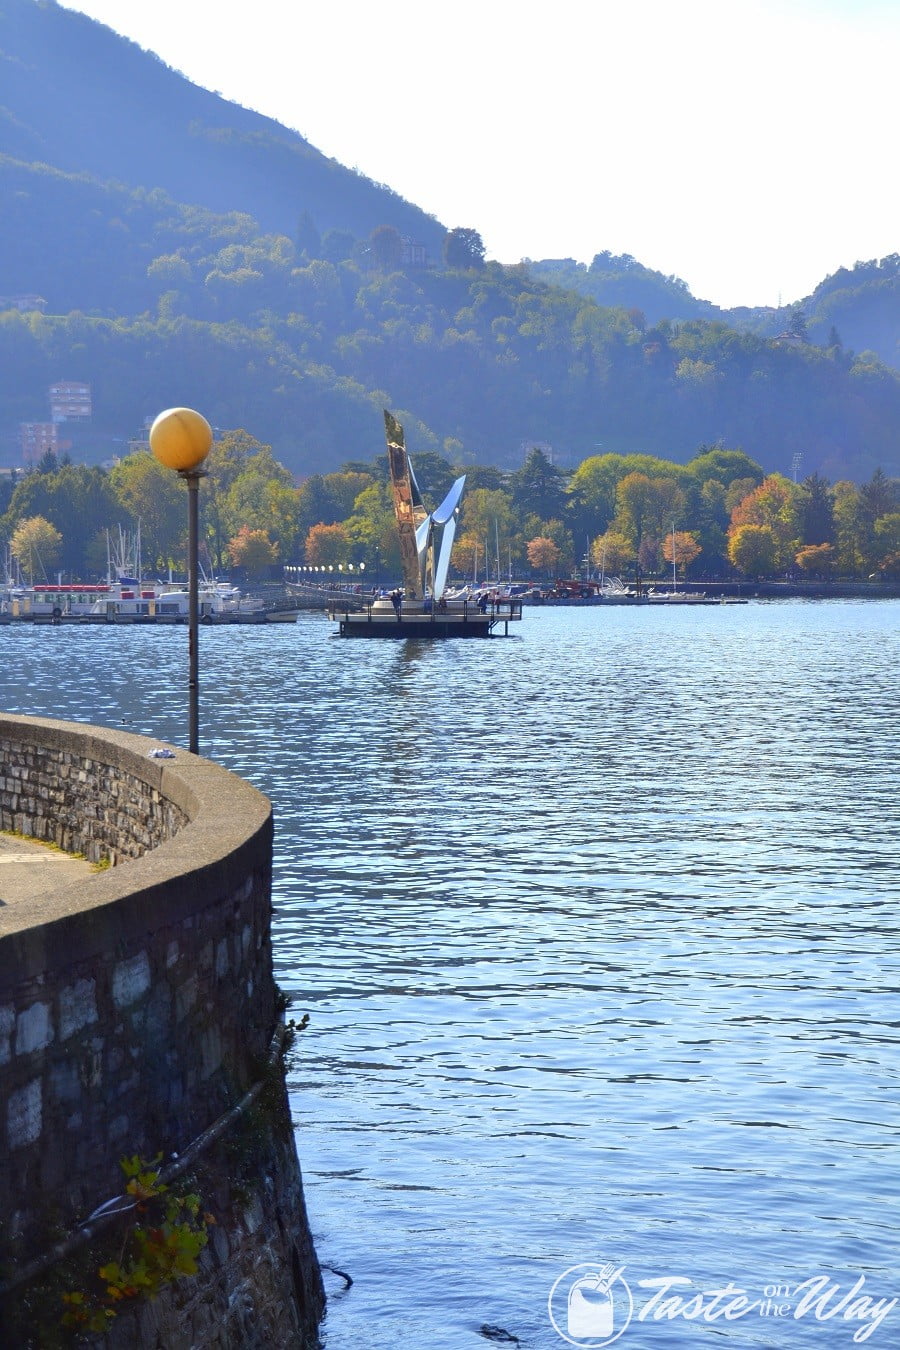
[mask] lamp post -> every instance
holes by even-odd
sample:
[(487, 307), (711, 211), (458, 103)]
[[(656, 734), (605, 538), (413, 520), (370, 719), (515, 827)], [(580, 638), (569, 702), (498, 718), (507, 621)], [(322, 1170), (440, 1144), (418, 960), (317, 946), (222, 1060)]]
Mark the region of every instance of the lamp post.
[(172, 408), (160, 413), (152, 424), (149, 434), (150, 447), (155, 457), (165, 466), (178, 472), (187, 484), (189, 509), (188, 576), (189, 684), (189, 752), (199, 754), (199, 718), (198, 707), (199, 685), (198, 636), (198, 551), (199, 482), (206, 473), (199, 467), (207, 456), (213, 441), (213, 433), (209, 424), (201, 414), (189, 408)]

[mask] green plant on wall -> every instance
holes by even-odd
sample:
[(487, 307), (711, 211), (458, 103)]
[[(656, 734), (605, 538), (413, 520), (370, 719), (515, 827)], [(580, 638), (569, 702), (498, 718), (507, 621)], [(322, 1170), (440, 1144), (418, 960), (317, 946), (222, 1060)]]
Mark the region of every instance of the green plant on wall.
[(136, 1299), (152, 1299), (165, 1287), (180, 1278), (197, 1274), (197, 1259), (208, 1240), (207, 1227), (214, 1222), (211, 1215), (200, 1212), (200, 1198), (195, 1194), (172, 1190), (160, 1180), (159, 1165), (161, 1154), (149, 1162), (136, 1156), (120, 1160), (120, 1165), (127, 1180), (126, 1191), (133, 1199), (140, 1222), (125, 1234), (118, 1258), (98, 1267), (96, 1288), (68, 1291), (62, 1295), (65, 1308), (61, 1320), (63, 1326), (81, 1332), (93, 1333), (102, 1332), (124, 1304)]

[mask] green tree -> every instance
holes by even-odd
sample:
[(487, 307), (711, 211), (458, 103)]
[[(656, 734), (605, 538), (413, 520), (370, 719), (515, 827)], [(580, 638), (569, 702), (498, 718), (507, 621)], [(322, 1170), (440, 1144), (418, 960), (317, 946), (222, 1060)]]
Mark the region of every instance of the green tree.
[(817, 545), (833, 543), (835, 536), (834, 505), (828, 480), (815, 472), (804, 480), (802, 486), (802, 495), (799, 503), (801, 539), (808, 545)]
[(376, 266), (387, 273), (399, 270), (402, 264), (403, 250), (403, 241), (399, 231), (395, 227), (388, 225), (380, 225), (369, 235), (369, 254)]
[(840, 481), (832, 488), (833, 510), (837, 556), (837, 571), (844, 576), (860, 575), (865, 566), (864, 553), (867, 549), (869, 533), (865, 519), (858, 487), (850, 481)]
[(601, 569), (604, 575), (624, 573), (635, 559), (636, 554), (633, 542), (625, 535), (615, 530), (608, 530), (594, 540), (591, 549), (591, 559), (595, 567)]
[(148, 451), (139, 451), (124, 458), (110, 470), (109, 478), (115, 497), (135, 527), (140, 526), (144, 563), (152, 569), (165, 569), (171, 566), (185, 567), (187, 554), (187, 490), (177, 474), (166, 468)]
[(84, 578), (92, 568), (89, 555), (94, 538), (125, 523), (126, 516), (114, 493), (107, 473), (98, 467), (68, 463), (53, 472), (26, 475), (17, 484), (8, 508), (6, 524), (8, 534), (14, 521), (24, 517), (42, 515), (62, 533), (62, 543), (58, 557), (59, 566), (70, 576)]
[(509, 475), (508, 483), (514, 509), (522, 515), (533, 514), (544, 520), (560, 516), (565, 512), (566, 504), (565, 477), (540, 448), (533, 447), (528, 453), (522, 468)]
[(384, 483), (374, 483), (362, 491), (355, 500), (353, 514), (343, 523), (352, 551), (352, 561), (362, 561), (378, 575), (396, 577), (401, 572), (402, 564), (391, 489)]
[(221, 505), (222, 520), (226, 534), (232, 537), (245, 525), (254, 530), (265, 530), (278, 544), (283, 557), (290, 557), (298, 534), (297, 509), (297, 490), (293, 487), (290, 473), (274, 460), (267, 446), (249, 461), (231, 483)]
[(874, 527), (876, 559), (876, 568), (886, 575), (893, 577), (900, 575), (900, 512), (892, 512), (881, 516), (877, 520)]
[(464, 227), (456, 227), (448, 232), (444, 242), (444, 260), (448, 268), (461, 270), (472, 269), (480, 269), (484, 267), (485, 249), (481, 236), (477, 230)]

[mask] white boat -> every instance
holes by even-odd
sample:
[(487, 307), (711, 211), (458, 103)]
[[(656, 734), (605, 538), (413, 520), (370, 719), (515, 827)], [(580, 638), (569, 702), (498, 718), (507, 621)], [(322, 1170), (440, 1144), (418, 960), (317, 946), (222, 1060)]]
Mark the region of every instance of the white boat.
[(708, 603), (705, 592), (694, 592), (678, 591), (677, 582), (676, 535), (674, 521), (672, 531), (672, 591), (658, 591), (652, 590), (647, 592), (647, 599), (653, 603), (700, 604)]

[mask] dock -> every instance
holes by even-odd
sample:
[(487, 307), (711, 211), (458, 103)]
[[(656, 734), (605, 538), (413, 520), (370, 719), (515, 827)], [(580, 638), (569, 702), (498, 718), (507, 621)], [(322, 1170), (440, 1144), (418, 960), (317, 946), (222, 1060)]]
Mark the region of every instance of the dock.
[(405, 601), (398, 614), (390, 602), (380, 598), (354, 608), (348, 602), (329, 606), (328, 619), (338, 623), (337, 637), (351, 638), (404, 639), (481, 638), (509, 636), (509, 624), (522, 619), (522, 602), (517, 599), (501, 600), (482, 606), (469, 602), (439, 604), (428, 608), (422, 601)]

